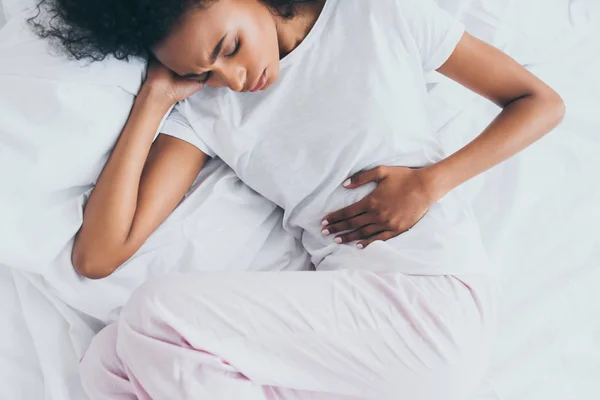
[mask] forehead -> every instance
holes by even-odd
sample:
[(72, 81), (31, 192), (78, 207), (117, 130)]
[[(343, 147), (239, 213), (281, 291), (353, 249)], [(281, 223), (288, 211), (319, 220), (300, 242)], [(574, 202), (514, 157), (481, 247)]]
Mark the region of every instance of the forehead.
[(233, 25), (233, 15), (229, 6), (230, 2), (226, 0), (214, 1), (207, 6), (195, 9), (189, 12), (180, 20), (175, 28), (164, 40), (154, 47), (153, 51), (158, 60), (166, 66), (181, 75), (193, 72), (199, 68), (207, 68), (210, 64), (210, 57), (215, 47)]

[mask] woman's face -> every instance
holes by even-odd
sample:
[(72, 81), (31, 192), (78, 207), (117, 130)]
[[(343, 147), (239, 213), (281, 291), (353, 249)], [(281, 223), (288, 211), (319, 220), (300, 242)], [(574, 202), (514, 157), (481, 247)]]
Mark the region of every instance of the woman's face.
[(208, 3), (208, 6), (188, 13), (170, 35), (154, 49), (155, 56), (164, 65), (180, 76), (194, 80), (205, 81), (207, 85), (214, 87), (227, 87), (234, 91), (253, 91), (265, 89), (277, 80), (279, 72), (279, 49), (275, 19), (269, 8), (257, 0), (220, 0)]

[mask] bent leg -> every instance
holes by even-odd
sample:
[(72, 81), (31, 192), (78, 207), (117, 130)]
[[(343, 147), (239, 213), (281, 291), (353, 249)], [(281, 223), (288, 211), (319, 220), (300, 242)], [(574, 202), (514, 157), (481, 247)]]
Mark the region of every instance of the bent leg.
[(393, 399), (446, 400), (463, 399), (475, 388), (486, 367), (491, 337), (488, 304), (479, 297), (488, 287), (483, 278), (480, 287), (469, 286), (452, 276), (408, 276), (396, 273), (378, 274), (365, 271), (297, 273), (187, 274), (154, 281), (144, 285), (134, 294), (121, 316), (116, 350), (134, 384), (144, 389), (153, 400), (199, 398), (222, 399)]

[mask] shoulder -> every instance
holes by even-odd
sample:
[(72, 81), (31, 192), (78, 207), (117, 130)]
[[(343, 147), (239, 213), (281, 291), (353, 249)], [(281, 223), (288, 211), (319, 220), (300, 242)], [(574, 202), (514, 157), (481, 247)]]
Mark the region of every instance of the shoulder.
[(203, 89), (179, 104), (179, 110), (189, 121), (193, 123), (201, 120), (207, 122), (211, 119), (217, 118), (220, 114), (221, 105), (228, 94), (229, 90), (206, 87)]
[(378, 0), (374, 1), (356, 0), (334, 0), (336, 4), (338, 19), (346, 23), (357, 24), (361, 24), (361, 29), (373, 29), (394, 34), (400, 28), (400, 33), (405, 33), (404, 28), (412, 21), (418, 19), (425, 12), (429, 12), (438, 5), (432, 0)]
[[(365, 9), (369, 10), (371, 13), (376, 14), (384, 15), (392, 17), (396, 17), (409, 11), (416, 6), (419, 2), (415, 0), (388, 0), (366, 1), (362, 1), (358, 0), (358, 2), (364, 4)], [(423, 0), (425, 3), (431, 0)]]
[(362, 3), (364, 10), (371, 14), (398, 20), (410, 20), (415, 18), (419, 18), (424, 14), (435, 14), (440, 12), (442, 8), (440, 6), (439, 2), (434, 0), (385, 0), (369, 1), (353, 0), (354, 3)]
[(227, 94), (230, 90), (223, 88), (215, 88), (207, 86), (201, 90), (196, 93), (187, 100), (191, 100), (204, 102), (208, 102), (213, 104), (216, 102), (220, 102)]

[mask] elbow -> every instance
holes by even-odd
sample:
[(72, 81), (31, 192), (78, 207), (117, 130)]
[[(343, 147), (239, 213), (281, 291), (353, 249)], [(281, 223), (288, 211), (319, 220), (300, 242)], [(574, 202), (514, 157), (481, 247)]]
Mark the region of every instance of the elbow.
[(566, 106), (563, 99), (559, 94), (554, 91), (553, 90), (551, 95), (549, 95), (548, 104), (549, 113), (553, 121), (556, 126), (560, 124), (563, 121), (566, 114)]
[[(112, 274), (121, 264), (108, 259), (106, 256), (98, 256), (99, 252), (82, 250), (78, 246), (74, 246), (71, 259), (75, 271), (81, 276), (90, 279), (96, 280), (105, 278)], [(105, 254), (110, 254), (110, 252), (101, 252)]]
[(564, 101), (560, 95), (555, 91), (549, 87), (546, 87), (539, 95), (538, 99), (540, 99), (543, 106), (543, 112), (547, 119), (549, 124), (553, 128), (559, 125), (563, 120), (566, 114), (566, 106)]

